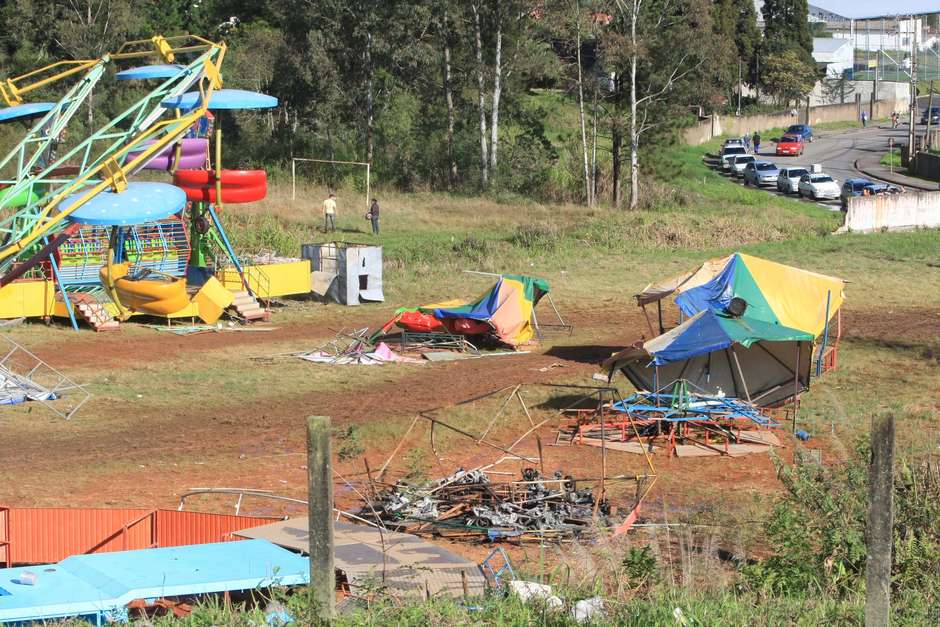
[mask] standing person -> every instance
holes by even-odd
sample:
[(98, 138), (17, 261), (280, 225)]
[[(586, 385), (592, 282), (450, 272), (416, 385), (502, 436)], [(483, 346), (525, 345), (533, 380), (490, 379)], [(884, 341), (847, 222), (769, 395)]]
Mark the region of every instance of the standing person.
[(755, 155), (759, 154), (759, 150), (761, 139), (760, 134), (756, 131), (752, 135), (752, 140), (754, 147), (754, 153)]
[(379, 235), (379, 223), (380, 207), (376, 198), (372, 198), (372, 199), (367, 218), (371, 221), (372, 231), (374, 235)]
[(863, 110), (861, 114), (861, 120), (863, 128), (866, 127), (867, 123), (867, 113)]
[(742, 141), (745, 148), (745, 150), (749, 151), (750, 149), (750, 139), (749, 135), (745, 133), (742, 138)]
[(336, 197), (334, 193), (330, 193), (328, 198), (324, 200), (322, 205), (324, 217), (325, 231), (328, 232), (335, 232), (336, 228), (335, 226), (336, 206)]

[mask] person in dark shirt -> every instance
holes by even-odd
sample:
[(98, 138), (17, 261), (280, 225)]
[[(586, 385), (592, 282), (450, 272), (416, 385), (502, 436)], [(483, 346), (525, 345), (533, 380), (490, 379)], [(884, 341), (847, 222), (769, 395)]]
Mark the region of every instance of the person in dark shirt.
[(759, 154), (759, 149), (761, 141), (761, 137), (759, 133), (755, 131), (752, 137), (752, 141), (754, 148), (754, 153), (755, 155)]
[(377, 199), (373, 198), (369, 210), (368, 216), (371, 222), (373, 235), (379, 235), (379, 225), (380, 207)]

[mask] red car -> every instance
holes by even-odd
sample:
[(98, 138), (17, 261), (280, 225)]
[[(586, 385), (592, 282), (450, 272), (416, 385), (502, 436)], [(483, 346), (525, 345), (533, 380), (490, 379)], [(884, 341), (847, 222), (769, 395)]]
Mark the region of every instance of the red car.
[(804, 148), (804, 143), (801, 137), (796, 135), (784, 135), (778, 142), (776, 146), (776, 155), (786, 155), (799, 156), (803, 154)]

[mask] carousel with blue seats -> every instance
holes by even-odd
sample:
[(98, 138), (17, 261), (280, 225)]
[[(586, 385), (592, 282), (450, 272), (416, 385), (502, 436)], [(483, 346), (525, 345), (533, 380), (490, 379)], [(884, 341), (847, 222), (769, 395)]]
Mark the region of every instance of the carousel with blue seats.
[[(220, 67), (225, 46), (197, 38), (154, 38), (126, 44), (98, 60), (66, 63), (66, 70), (43, 69), (6, 80), (0, 90), (9, 106), (0, 110), (0, 123), (20, 123), (29, 128), (18, 146), (0, 164), (0, 318), (66, 316), (77, 329), (81, 320), (102, 331), (136, 315), (198, 319), (213, 324), (231, 304), (310, 291), (309, 261), (264, 265), (239, 258), (220, 220), (224, 205), (260, 201), (268, 191), (265, 171), (222, 169), (222, 132), (217, 119), (222, 111), (277, 107), (277, 98), (244, 90), (222, 89)], [(163, 62), (117, 70), (115, 77), (144, 94), (127, 110), (84, 138), (68, 138), (68, 122), (106, 70), (124, 59), (155, 59)], [(78, 78), (57, 103), (21, 101), (35, 88)], [(173, 182), (137, 182), (132, 178), (142, 171), (166, 172)], [(261, 306), (248, 306), (255, 319), (266, 315)]]

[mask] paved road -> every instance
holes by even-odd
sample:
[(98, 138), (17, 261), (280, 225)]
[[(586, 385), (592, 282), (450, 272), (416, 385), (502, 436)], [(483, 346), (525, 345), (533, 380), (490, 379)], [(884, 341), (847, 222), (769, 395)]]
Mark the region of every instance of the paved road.
[[(766, 137), (761, 145), (760, 158), (775, 162), (779, 167), (821, 165), (823, 172), (829, 174), (841, 184), (846, 178), (866, 177), (855, 168), (855, 161), (865, 156), (877, 155), (879, 159), (889, 148), (889, 140), (893, 139), (895, 144), (906, 144), (908, 129), (907, 124), (902, 124), (898, 129), (891, 129), (889, 125), (874, 126), (838, 132), (821, 132), (813, 142), (807, 144), (803, 155), (798, 157), (782, 156), (775, 156), (775, 144)], [(832, 209), (839, 209), (839, 201), (828, 201), (819, 203)], [(924, 127), (917, 124), (916, 130), (923, 134)], [(764, 188), (773, 193), (779, 193), (773, 188)], [(935, 100), (940, 100), (940, 96), (935, 96)]]

